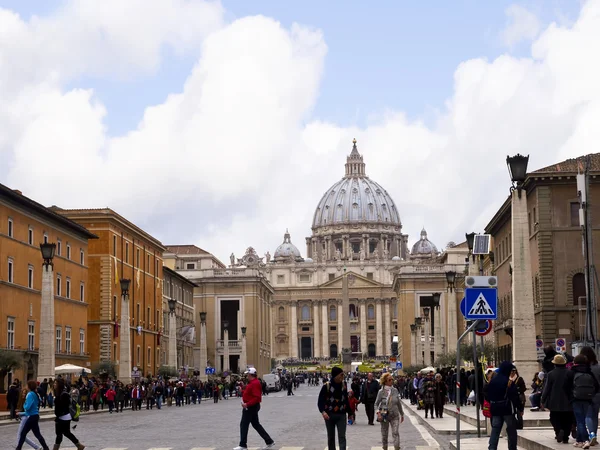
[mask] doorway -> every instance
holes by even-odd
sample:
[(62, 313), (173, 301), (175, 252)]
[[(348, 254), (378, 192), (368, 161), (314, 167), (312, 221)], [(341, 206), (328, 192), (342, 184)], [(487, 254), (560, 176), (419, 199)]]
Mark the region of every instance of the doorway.
[(359, 346), (359, 337), (357, 336), (351, 336), (351, 349), (353, 353), (357, 353), (360, 351)]
[(312, 338), (310, 337), (301, 337), (301, 358), (311, 358), (312, 356)]

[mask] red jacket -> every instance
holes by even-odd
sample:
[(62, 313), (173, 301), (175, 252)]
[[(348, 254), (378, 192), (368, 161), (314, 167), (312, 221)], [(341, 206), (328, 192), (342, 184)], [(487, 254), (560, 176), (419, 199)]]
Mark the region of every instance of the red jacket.
[(246, 387), (243, 392), (242, 398), (243, 402), (247, 404), (248, 407), (261, 403), (262, 397), (262, 385), (260, 381), (255, 378), (254, 380), (250, 381)]
[(110, 389), (106, 392), (105, 396), (108, 401), (114, 401), (116, 394), (116, 393), (114, 390)]

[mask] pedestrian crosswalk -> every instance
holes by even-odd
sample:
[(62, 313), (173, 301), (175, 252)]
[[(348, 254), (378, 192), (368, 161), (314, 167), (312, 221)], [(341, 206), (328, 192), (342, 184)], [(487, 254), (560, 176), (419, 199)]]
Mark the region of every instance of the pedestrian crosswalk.
[[(281, 447), (277, 447), (278, 450), (314, 450), (314, 446), (309, 447), (287, 446), (283, 446)], [(357, 447), (348, 446), (346, 450), (382, 450), (382, 446), (373, 446), (369, 448), (360, 447), (360, 449)], [(146, 450), (180, 450), (180, 447), (151, 447)], [(221, 448), (218, 449), (214, 447), (193, 447), (188, 450), (220, 450)], [(127, 447), (107, 447), (98, 450), (131, 450)], [(415, 450), (431, 450), (436, 448), (439, 450), (439, 447), (417, 446)], [(248, 450), (260, 450), (261, 447), (249, 447)], [(78, 450), (74, 447), (68, 447), (61, 450)], [(324, 450), (329, 450), (326, 446)]]

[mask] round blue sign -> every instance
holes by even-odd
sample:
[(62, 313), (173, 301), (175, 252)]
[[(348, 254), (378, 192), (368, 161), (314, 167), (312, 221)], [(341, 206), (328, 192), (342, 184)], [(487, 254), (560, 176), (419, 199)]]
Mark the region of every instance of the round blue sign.
[(479, 328), (475, 330), (476, 335), (481, 336), (485, 336), (491, 332), (492, 330), (492, 320), (487, 319), (489, 320), (485, 320), (484, 325)]

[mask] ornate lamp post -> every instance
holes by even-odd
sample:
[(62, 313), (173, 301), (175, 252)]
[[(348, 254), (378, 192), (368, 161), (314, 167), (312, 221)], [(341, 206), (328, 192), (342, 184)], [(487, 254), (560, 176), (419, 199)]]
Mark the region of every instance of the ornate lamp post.
[(527, 207), (527, 196), (521, 195), (527, 174), (527, 166), (529, 157), (518, 154), (513, 157), (507, 156), (507, 164), (512, 183), (511, 189), (511, 222), (512, 244), (512, 265), (513, 269), (512, 278), (512, 355), (514, 363), (519, 369), (520, 375), (527, 379), (531, 379), (538, 368), (537, 355), (533, 346), (522, 344), (536, 341), (536, 334), (530, 253), (528, 212)]
[(447, 282), (448, 322), (446, 348), (447, 351), (451, 351), (456, 348), (458, 335), (457, 314), (457, 307), (455, 287), (456, 273), (455, 271), (448, 271), (445, 273)]
[(224, 348), (223, 363), (222, 372), (229, 372), (230, 368), (229, 367), (229, 338), (228, 331), (229, 321), (224, 319), (222, 323), (223, 331), (223, 340)]
[(54, 289), (53, 260), (56, 248), (56, 243), (41, 243), (40, 247), (43, 259), (42, 281), (41, 304), (40, 331), (39, 349), (38, 370), (38, 381), (43, 381), (44, 378), (55, 378), (55, 344), (56, 340), (54, 335), (55, 331), (54, 306)]
[(118, 375), (120, 381), (124, 383), (129, 383), (131, 380), (132, 365), (131, 364), (131, 336), (130, 329), (129, 306), (129, 290), (131, 279), (120, 279), (121, 297), (121, 306), (120, 329), (119, 337), (120, 351)]
[(430, 331), (430, 327), (429, 316), (430, 308), (428, 307), (423, 308), (424, 318), (424, 332), (425, 336), (424, 347), (424, 362), (425, 366), (429, 366), (432, 364), (431, 359)]
[(243, 373), (247, 367), (247, 363), (246, 342), (246, 335), (247, 327), (243, 326), (244, 327), (241, 327), (242, 338), (241, 347), (242, 345), (240, 361), (240, 365), (239, 369), (240, 373)]
[(206, 319), (207, 313), (205, 312), (199, 312), (200, 320), (200, 334), (199, 332), (200, 340), (200, 358), (198, 365), (200, 373), (200, 379), (205, 382), (208, 378), (206, 373), (207, 361), (208, 357), (207, 352)]
[(442, 353), (442, 341), (441, 334), (442, 336), (441, 319), (441, 314), (440, 305), (441, 293), (435, 293), (432, 295), (433, 299), (434, 329), (434, 363), (436, 358), (438, 358)]
[(178, 369), (177, 358), (176, 326), (176, 300), (172, 298), (168, 300), (169, 314), (169, 333), (168, 356), (168, 366)]

